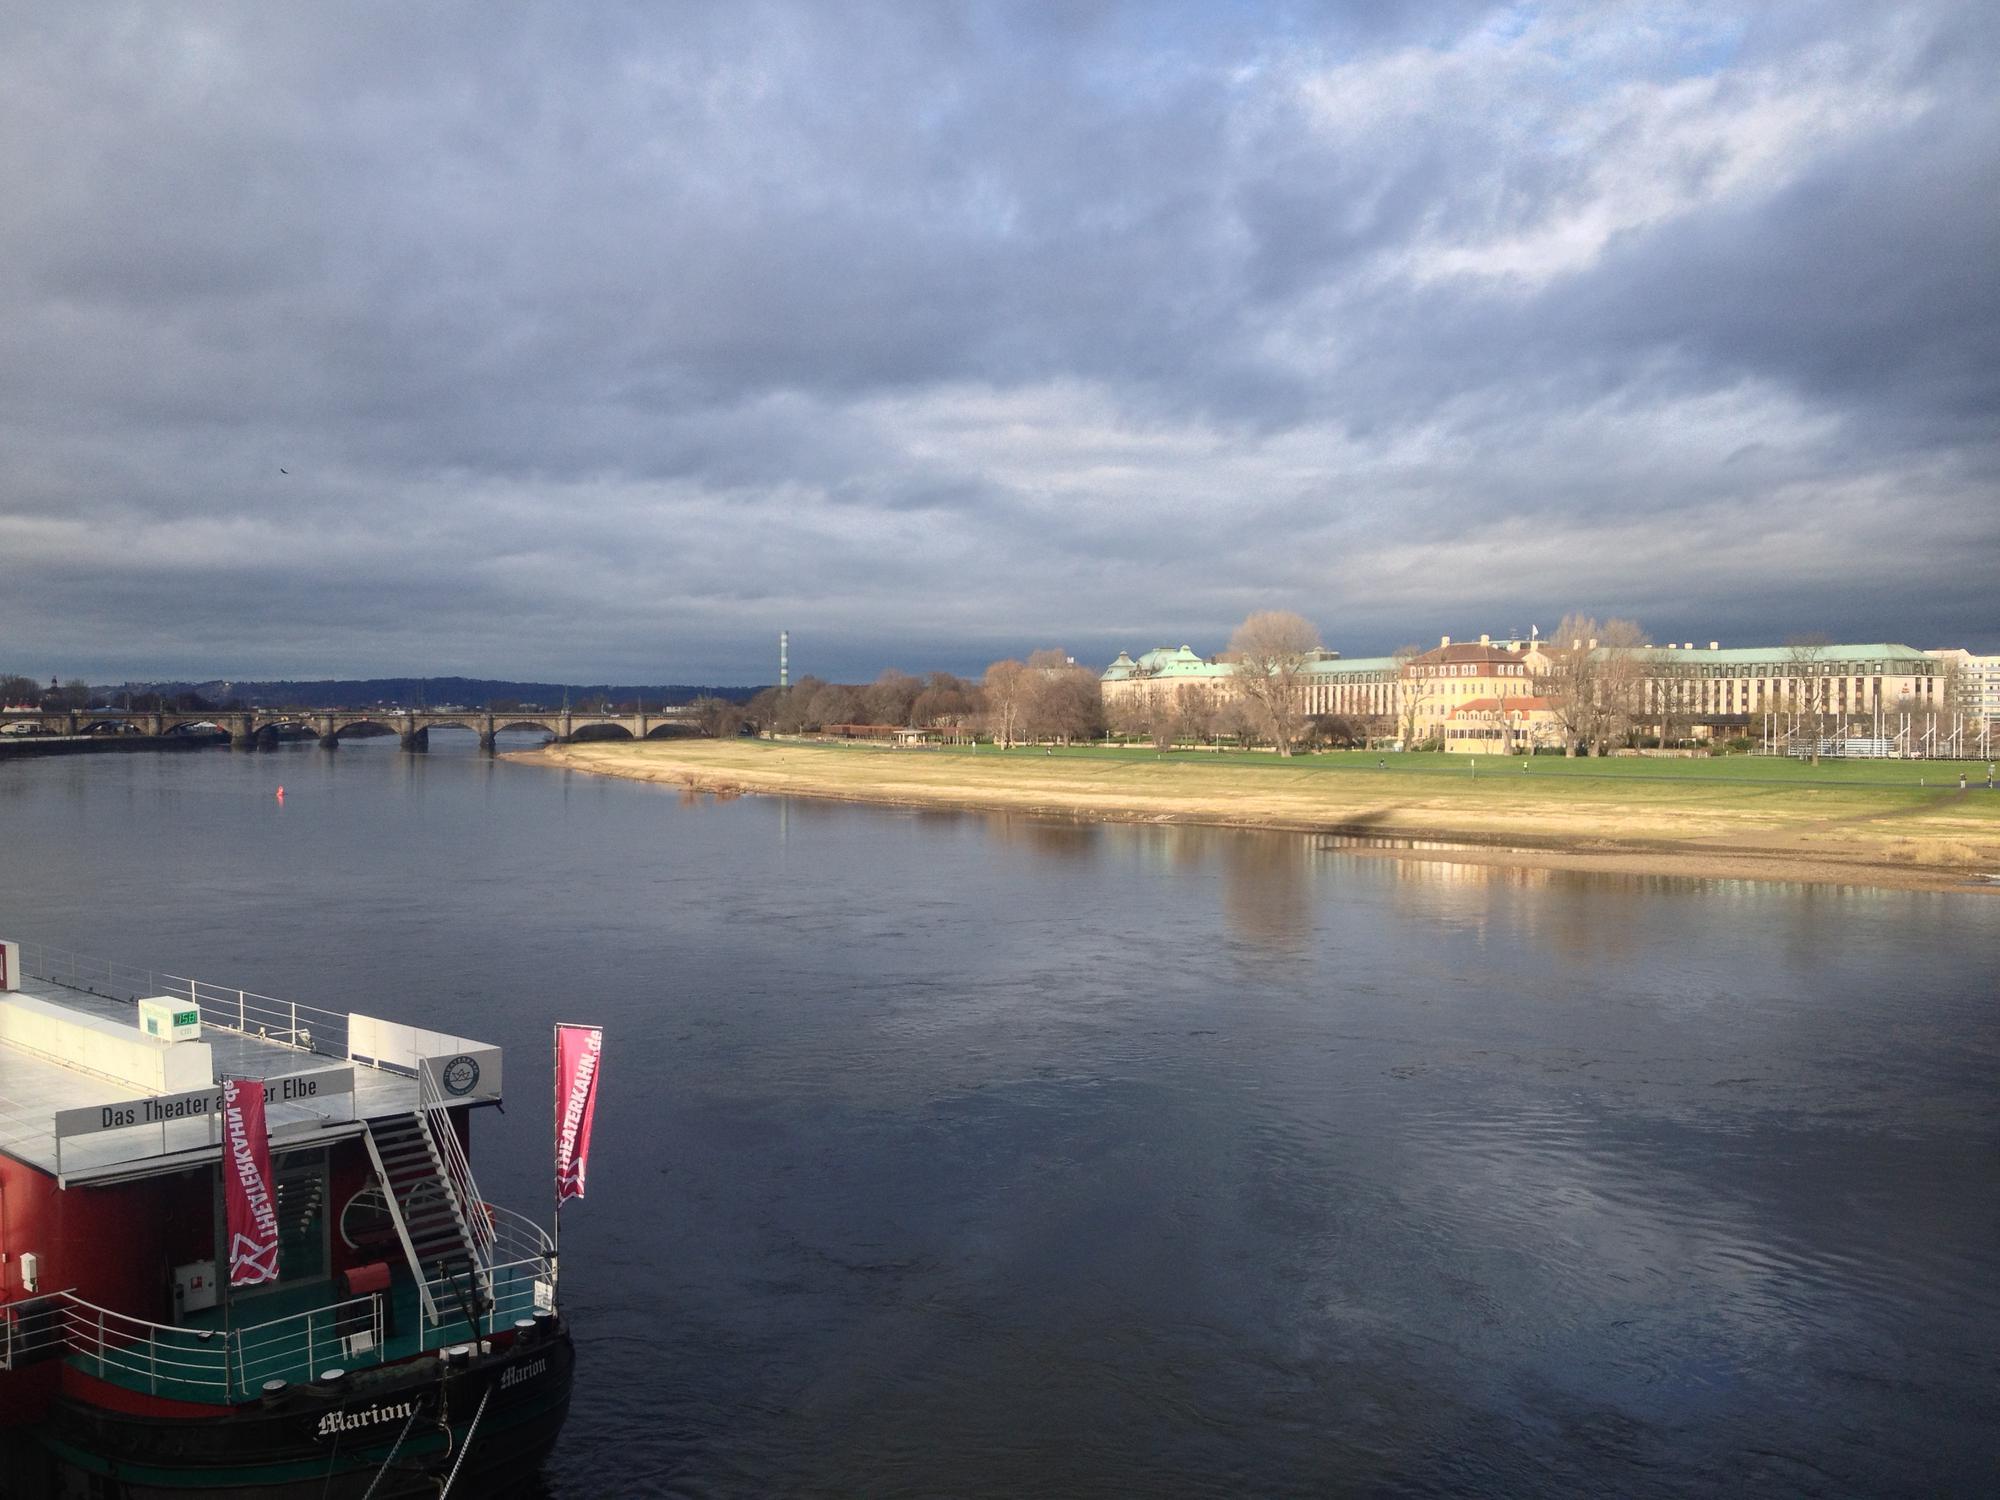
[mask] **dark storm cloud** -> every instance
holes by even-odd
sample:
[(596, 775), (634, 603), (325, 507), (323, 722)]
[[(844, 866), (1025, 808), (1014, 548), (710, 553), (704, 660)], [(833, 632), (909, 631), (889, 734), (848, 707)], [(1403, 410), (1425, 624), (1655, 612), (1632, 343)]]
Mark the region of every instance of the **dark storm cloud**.
[(1251, 607), (1299, 607), (1353, 653), (1433, 632), (1544, 623), (1571, 605), (1634, 615), (1672, 635), (1773, 639), (1799, 630), (1994, 645), (2000, 115), (1989, 94), (2000, 34), (1977, 6), (1829, 7), (1103, 6), (454, 7), (21, 9), (0, 20), (0, 636), (7, 670), (264, 675), (416, 670), (757, 680), (779, 625), (825, 647), (813, 670), (964, 666), (1053, 641), (1091, 657), (1169, 639), (1211, 647)]

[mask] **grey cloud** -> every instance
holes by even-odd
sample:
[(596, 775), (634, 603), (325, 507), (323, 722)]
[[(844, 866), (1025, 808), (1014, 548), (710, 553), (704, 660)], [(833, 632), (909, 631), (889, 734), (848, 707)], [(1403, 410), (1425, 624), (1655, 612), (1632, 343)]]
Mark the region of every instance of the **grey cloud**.
[[(1980, 8), (1670, 7), (1643, 17), (1485, 6), (1151, 7), (810, 7), (407, 8), (22, 10), (0, 20), (0, 565), (17, 665), (135, 675), (449, 669), (587, 677), (649, 675), (667, 650), (731, 679), (767, 675), (765, 637), (782, 622), (843, 652), (822, 669), (969, 664), (1050, 641), (1107, 656), (1137, 627), (1214, 646), (1252, 600), (1302, 607), (1351, 651), (1452, 627), (1443, 615), (1553, 616), (1570, 602), (1768, 638), (1800, 625), (1990, 643), (1991, 515), (2000, 139), (1987, 87), (2000, 38)], [(1538, 281), (1423, 268), (1604, 208), (1630, 220)], [(1685, 554), (1688, 527), (1790, 536), (1797, 590)], [(1747, 116), (1738, 140), (1702, 132), (1791, 73), (1829, 99), (1811, 128)], [(1725, 191), (1730, 152), (1789, 128), (1779, 158)], [(1517, 545), (1519, 525), (1564, 539), (1559, 554)], [(1450, 570), (1415, 584), (1426, 545)], [(1649, 200), (1654, 165), (1682, 197)], [(1703, 110), (1674, 101), (1715, 75)]]

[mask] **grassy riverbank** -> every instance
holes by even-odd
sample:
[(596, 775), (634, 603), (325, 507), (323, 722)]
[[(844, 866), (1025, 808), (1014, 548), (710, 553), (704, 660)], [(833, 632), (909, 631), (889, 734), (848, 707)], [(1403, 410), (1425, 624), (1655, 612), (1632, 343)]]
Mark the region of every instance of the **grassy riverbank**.
[(791, 794), (903, 805), (963, 807), (1089, 818), (1307, 830), (1476, 846), (1452, 851), (1381, 848), (1381, 855), (1598, 870), (1960, 889), (2000, 872), (2000, 791), (1985, 791), (1983, 764), (1975, 790), (1957, 791), (1960, 766), (1937, 763), (1826, 763), (1819, 767), (1763, 758), (1566, 760), (1348, 753), (1302, 757), (1090, 748), (1066, 751), (904, 750), (798, 743), (674, 741), (585, 743), (511, 754), (510, 759), (715, 792)]

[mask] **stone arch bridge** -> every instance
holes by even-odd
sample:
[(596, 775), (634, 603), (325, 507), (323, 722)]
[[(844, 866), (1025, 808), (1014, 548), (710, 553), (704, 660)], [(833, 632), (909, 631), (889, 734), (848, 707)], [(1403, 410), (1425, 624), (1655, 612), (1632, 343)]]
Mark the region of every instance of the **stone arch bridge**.
[(227, 732), (233, 748), (248, 749), (286, 729), (314, 731), (323, 747), (336, 748), (343, 734), (365, 725), (397, 734), (404, 750), (426, 751), (431, 728), (462, 728), (476, 733), (481, 749), (493, 751), (498, 733), (518, 729), (541, 730), (566, 743), (582, 730), (604, 725), (619, 730), (634, 740), (695, 730), (696, 712), (688, 706), (669, 706), (642, 712), (434, 710), (340, 710), (318, 709), (184, 712), (105, 709), (72, 711), (50, 710), (6, 715), (6, 722), (39, 723), (46, 732), (71, 736), (91, 733), (98, 725), (160, 738), (184, 734), (192, 727), (213, 725)]

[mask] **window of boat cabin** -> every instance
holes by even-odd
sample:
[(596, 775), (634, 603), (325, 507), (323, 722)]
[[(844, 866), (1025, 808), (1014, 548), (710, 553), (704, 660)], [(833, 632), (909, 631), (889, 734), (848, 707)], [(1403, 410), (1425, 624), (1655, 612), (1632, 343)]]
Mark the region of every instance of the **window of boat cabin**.
[(280, 1284), (323, 1278), (328, 1274), (328, 1209), (327, 1152), (323, 1148), (285, 1154), (274, 1161), (279, 1232)]
[[(325, 1278), (329, 1273), (329, 1227), (327, 1153), (324, 1147), (273, 1152), (272, 1165), (279, 1233), (279, 1288)], [(216, 1245), (227, 1245), (226, 1220), (219, 1172), (216, 1181)], [(234, 1297), (250, 1297), (272, 1288), (236, 1288)], [(218, 1274), (226, 1277), (226, 1266), (218, 1265)]]

